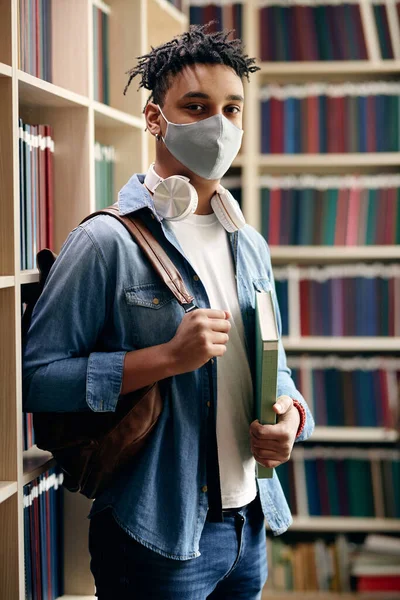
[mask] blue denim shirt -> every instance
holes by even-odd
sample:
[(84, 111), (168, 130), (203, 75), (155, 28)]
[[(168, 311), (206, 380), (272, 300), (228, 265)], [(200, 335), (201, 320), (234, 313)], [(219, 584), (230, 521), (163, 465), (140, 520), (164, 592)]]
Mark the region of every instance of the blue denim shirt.
[[(126, 352), (167, 342), (174, 336), (185, 311), (156, 273), (126, 229), (115, 218), (99, 215), (72, 230), (63, 246), (33, 313), (23, 352), (23, 380), (24, 410), (29, 411), (114, 411), (117, 404), (122, 384), (124, 359)], [(211, 379), (206, 366), (162, 381), (165, 401), (163, 411), (140, 459), (118, 476), (110, 487), (94, 500), (91, 515), (110, 507), (121, 526), (136, 540), (167, 557), (184, 560), (199, 556), (199, 541), (208, 510), (205, 440), (208, 403), (212, 393), (216, 399), (217, 360), (213, 362)], [(251, 226), (247, 226), (229, 236), (235, 265), (238, 295), (244, 326), (248, 355), (254, 381), (255, 290), (275, 290), (269, 250), (264, 238)], [(198, 307), (209, 308), (209, 302), (204, 286), (185, 257), (168, 223), (157, 218), (151, 197), (143, 185), (144, 175), (134, 175), (120, 192), (118, 204), (121, 215), (137, 211), (179, 270)], [(275, 535), (283, 533), (292, 523), (291, 514), (276, 473), (272, 478), (257, 480), (261, 503), (269, 526)], [(298, 440), (307, 439), (313, 431), (314, 421), (305, 401), (293, 383), (283, 347), (279, 347), (278, 395), (287, 394), (302, 403), (306, 410), (306, 426)], [(281, 326), (279, 311), (274, 294), (279, 330)], [(156, 296), (159, 304), (152, 303)]]

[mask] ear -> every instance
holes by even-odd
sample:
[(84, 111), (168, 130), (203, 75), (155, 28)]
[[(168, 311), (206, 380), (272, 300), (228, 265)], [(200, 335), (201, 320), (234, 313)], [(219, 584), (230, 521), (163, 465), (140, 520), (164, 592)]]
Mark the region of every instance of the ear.
[(149, 102), (146, 107), (144, 112), (148, 131), (155, 137), (159, 134), (161, 134), (160, 119), (161, 118), (160, 111), (157, 105), (151, 102)]

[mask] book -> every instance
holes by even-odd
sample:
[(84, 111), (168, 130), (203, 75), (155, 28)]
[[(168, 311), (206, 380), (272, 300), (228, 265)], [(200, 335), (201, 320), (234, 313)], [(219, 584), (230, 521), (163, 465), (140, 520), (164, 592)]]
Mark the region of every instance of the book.
[[(276, 424), (276, 415), (272, 408), (276, 401), (277, 391), (278, 351), (279, 336), (274, 305), (271, 291), (257, 291), (255, 300), (256, 336), (256, 383), (255, 406), (255, 417), (262, 424)], [(258, 477), (263, 478), (271, 478), (273, 475), (273, 469), (264, 467), (258, 464)]]

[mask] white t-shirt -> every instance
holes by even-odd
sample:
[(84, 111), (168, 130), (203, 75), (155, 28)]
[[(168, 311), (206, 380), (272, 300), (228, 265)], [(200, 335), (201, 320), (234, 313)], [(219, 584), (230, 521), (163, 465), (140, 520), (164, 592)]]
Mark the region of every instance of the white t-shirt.
[(223, 357), (217, 357), (217, 387), (218, 393), (217, 426), (217, 439), (223, 508), (240, 507), (252, 501), (256, 497), (255, 461), (251, 453), (249, 437), (249, 426), (253, 419), (253, 394), (251, 374), (245, 347), (244, 330), (238, 299), (233, 258), (227, 233), (213, 212), (209, 215), (199, 215), (193, 214), (181, 221), (168, 222), (176, 236), (187, 258), (206, 289), (211, 308), (229, 311), (232, 316), (227, 349)]

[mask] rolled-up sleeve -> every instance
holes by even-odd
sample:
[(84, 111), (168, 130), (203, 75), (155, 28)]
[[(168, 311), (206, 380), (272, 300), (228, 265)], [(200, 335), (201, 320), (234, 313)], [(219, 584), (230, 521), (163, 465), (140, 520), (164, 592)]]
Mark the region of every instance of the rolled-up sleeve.
[[(305, 426), (300, 436), (296, 438), (295, 442), (303, 441), (309, 438), (314, 430), (315, 424), (314, 419), (306, 401), (302, 395), (297, 389), (291, 376), (291, 371), (287, 364), (286, 354), (281, 339), (279, 341), (278, 362), (278, 380), (277, 391), (278, 397), (282, 395), (287, 395), (293, 399), (298, 401), (304, 408), (306, 412), (306, 419)], [(273, 287), (274, 292), (273, 296), (279, 334), (280, 339), (282, 335), (282, 325), (280, 312), (276, 294), (275, 282), (271, 263), (269, 250), (268, 248), (269, 271), (270, 281)]]
[(70, 233), (48, 277), (46, 284), (33, 312), (31, 324), (23, 346), (23, 399), (25, 411), (34, 412), (115, 411), (122, 385), (125, 351), (99, 352), (96, 347), (112, 306), (115, 284), (110, 280), (105, 261), (101, 251), (87, 228), (79, 227)]

